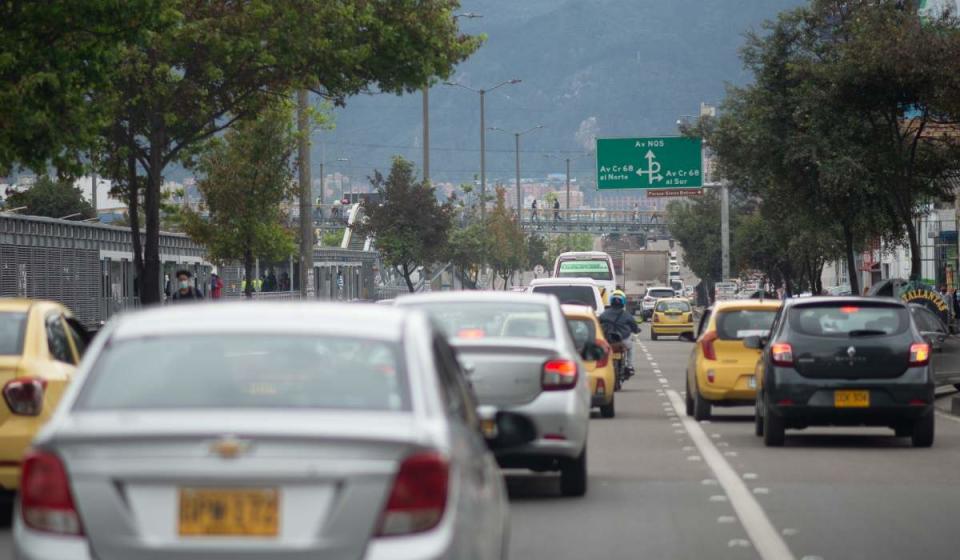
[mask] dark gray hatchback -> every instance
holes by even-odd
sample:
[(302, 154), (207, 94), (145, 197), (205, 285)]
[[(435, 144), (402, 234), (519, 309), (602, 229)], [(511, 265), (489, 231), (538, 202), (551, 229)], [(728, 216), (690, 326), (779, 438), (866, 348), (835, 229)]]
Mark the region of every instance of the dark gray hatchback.
[(820, 297), (791, 300), (780, 310), (768, 337), (750, 337), (744, 340), (745, 346), (764, 349), (757, 368), (756, 435), (763, 436), (766, 446), (783, 446), (786, 429), (801, 429), (811, 426), (886, 426), (892, 428), (898, 437), (910, 437), (915, 447), (930, 447), (934, 439), (934, 402), (935, 379), (930, 362), (931, 349), (914, 324), (907, 306), (895, 299), (854, 297)]

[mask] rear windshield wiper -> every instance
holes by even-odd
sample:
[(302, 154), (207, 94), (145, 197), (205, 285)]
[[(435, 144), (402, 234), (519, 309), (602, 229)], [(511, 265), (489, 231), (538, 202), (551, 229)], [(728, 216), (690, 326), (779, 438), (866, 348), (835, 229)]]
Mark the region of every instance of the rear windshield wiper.
[(847, 334), (851, 337), (871, 336), (884, 335), (888, 334), (886, 331), (873, 329), (862, 329), (858, 330), (852, 330)]

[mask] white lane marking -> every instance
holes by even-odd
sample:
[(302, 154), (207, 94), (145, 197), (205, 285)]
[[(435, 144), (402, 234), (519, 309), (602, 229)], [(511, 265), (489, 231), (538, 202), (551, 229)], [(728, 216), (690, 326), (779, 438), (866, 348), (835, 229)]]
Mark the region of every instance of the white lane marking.
[[(690, 418), (683, 418), (684, 425), (689, 435), (726, 493), (735, 512), (762, 560), (795, 560), (794, 556), (760, 505), (737, 473), (708, 438), (700, 425)], [(668, 393), (679, 415), (685, 404), (678, 394), (672, 390)], [(710, 501), (721, 501), (713, 499), (718, 496), (712, 496)]]
[(723, 495), (712, 495), (709, 500), (712, 502), (727, 502), (728, 500), (727, 496)]
[(664, 384), (667, 384), (668, 382), (668, 380), (664, 378), (659, 378), (659, 381)]
[(658, 364), (654, 362), (650, 362), (652, 363), (650, 365), (655, 368), (659, 367), (658, 366)]
[(690, 455), (692, 456), (688, 456), (687, 459), (689, 461), (700, 461), (703, 459), (698, 455)]
[(715, 433), (710, 435), (710, 437), (714, 439), (718, 439), (722, 436), (718, 433)]
[(719, 516), (717, 519), (717, 523), (726, 524), (731, 523), (735, 523), (736, 519), (735, 517), (731, 516)]
[(728, 547), (731, 548), (739, 547), (742, 548), (749, 548), (750, 544), (749, 540), (743, 539), (733, 539), (728, 542)]
[(652, 371), (656, 374), (662, 374), (662, 371), (659, 369), (655, 369)]
[(701, 484), (705, 486), (714, 486), (718, 484), (718, 482), (714, 479), (705, 479), (701, 481)]
[(757, 495), (768, 495), (769, 493), (769, 489), (764, 487), (758, 487), (753, 489), (753, 493)]
[(743, 479), (746, 480), (754, 480), (758, 478), (758, 475), (755, 473), (744, 473), (743, 475)]
[(727, 442), (717, 442), (716, 445), (718, 448), (721, 447), (729, 447), (729, 443)]
[(798, 534), (800, 532), (796, 529), (790, 528), (786, 528), (781, 531), (781, 535), (788, 536), (794, 536)]
[(739, 454), (737, 452), (733, 451), (727, 451), (722, 453), (724, 454), (722, 455), (729, 457), (735, 457)]

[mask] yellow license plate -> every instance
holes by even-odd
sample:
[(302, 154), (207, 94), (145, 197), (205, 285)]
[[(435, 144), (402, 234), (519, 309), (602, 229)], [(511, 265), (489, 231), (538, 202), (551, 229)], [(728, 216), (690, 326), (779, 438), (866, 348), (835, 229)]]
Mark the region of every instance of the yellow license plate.
[(277, 490), (272, 488), (256, 489), (217, 489), (181, 488), (179, 492), (179, 535), (184, 536), (235, 536), (274, 537), (278, 535), (279, 519), (279, 495)]
[(870, 395), (869, 391), (835, 391), (834, 396), (835, 408), (865, 408), (870, 406)]

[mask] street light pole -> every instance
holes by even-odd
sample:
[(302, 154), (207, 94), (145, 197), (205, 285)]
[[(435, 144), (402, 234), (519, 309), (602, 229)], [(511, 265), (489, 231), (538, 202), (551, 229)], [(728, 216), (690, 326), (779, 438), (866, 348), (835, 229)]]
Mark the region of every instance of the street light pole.
[(422, 172), (424, 182), (429, 182), (430, 178), (430, 136), (429, 113), (429, 83), (422, 88), (423, 136), (423, 155)]
[(569, 212), (571, 208), (570, 206), (571, 202), (570, 200), (571, 196), (570, 179), (570, 168), (571, 158), (567, 157), (566, 160), (566, 210)]
[(520, 133), (515, 133), (515, 156), (517, 203), (517, 212), (518, 220), (522, 220), (522, 203), (521, 188), (520, 169), (519, 146)]
[(729, 212), (729, 193), (728, 182), (725, 180), (721, 182), (720, 190), (721, 198), (721, 241), (722, 263), (722, 280), (725, 281), (730, 277), (730, 235)]

